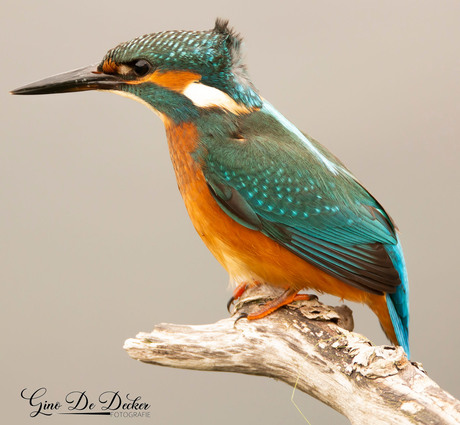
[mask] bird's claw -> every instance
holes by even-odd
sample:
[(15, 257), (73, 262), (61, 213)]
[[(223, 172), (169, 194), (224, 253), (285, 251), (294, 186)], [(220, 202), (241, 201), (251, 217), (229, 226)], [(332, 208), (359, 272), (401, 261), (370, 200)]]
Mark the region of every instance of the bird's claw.
[(235, 300), (235, 297), (232, 295), (228, 301), (226, 307), (227, 305), (227, 310), (230, 314), (231, 312), (231, 306)]
[(244, 293), (248, 286), (248, 284), (244, 282), (244, 283), (239, 284), (237, 288), (236, 287), (232, 295), (227, 303), (227, 309), (230, 314), (231, 312), (231, 306), (235, 300), (239, 299), (243, 293)]
[(246, 313), (240, 313), (240, 314), (236, 319), (234, 322), (234, 327), (235, 327), (237, 322), (240, 320), (248, 317), (248, 314)]

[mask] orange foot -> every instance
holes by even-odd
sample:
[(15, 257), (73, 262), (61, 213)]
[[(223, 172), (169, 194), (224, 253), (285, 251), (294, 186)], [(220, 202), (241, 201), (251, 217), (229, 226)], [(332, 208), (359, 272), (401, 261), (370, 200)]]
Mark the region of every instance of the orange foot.
[(299, 301), (303, 300), (307, 301), (313, 299), (317, 299), (317, 295), (302, 294), (298, 294), (296, 290), (292, 289), (288, 289), (278, 297), (262, 305), (260, 309), (251, 314), (243, 313), (236, 319), (235, 323), (241, 319), (246, 318), (249, 320), (254, 320), (262, 318), (270, 314), (275, 311), (281, 307), (289, 304), (295, 301)]

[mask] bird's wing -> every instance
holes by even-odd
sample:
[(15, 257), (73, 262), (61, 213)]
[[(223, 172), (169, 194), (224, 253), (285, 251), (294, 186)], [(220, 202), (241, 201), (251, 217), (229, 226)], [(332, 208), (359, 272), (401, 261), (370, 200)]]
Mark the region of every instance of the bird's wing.
[(395, 245), (397, 241), (395, 230), (390, 218), (378, 203), (330, 153), (318, 145), (337, 168), (328, 167), (298, 143), (291, 143), (291, 139), (284, 140), (281, 133), (276, 144), (260, 135), (249, 143), (227, 140), (225, 145), (219, 149), (208, 150), (203, 165), (203, 171), (211, 192), (222, 209), (235, 220), (244, 226), (261, 232), (300, 257), (341, 280), (368, 292), (379, 294), (394, 293), (401, 280), (384, 245)]

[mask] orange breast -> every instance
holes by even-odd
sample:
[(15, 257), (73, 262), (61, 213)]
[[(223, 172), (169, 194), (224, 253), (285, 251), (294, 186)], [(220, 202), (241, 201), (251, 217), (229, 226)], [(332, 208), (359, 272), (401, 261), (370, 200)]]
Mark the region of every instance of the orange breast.
[(165, 122), (170, 152), (179, 188), (185, 203), (189, 215), (196, 230), (208, 248), (228, 272), (235, 283), (258, 281), (284, 288), (292, 288), (298, 290), (311, 288), (320, 292), (326, 292), (344, 299), (368, 304), (380, 318), (385, 330), (392, 340), (394, 334), (389, 317), (384, 296), (377, 296), (360, 290), (342, 282), (303, 260), (260, 232), (249, 229), (241, 225), (228, 216), (215, 201), (208, 188), (200, 165), (190, 156), (196, 149), (198, 138), (197, 130), (193, 124), (188, 123), (177, 126), (170, 122)]

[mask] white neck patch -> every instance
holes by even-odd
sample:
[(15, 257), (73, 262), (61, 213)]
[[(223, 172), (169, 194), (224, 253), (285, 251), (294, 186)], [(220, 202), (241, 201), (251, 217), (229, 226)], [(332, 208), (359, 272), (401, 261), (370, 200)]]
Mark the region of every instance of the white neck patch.
[(191, 100), (195, 106), (202, 108), (217, 107), (221, 108), (238, 115), (250, 112), (244, 105), (239, 104), (227, 94), (216, 88), (215, 88), (196, 81), (189, 83), (181, 93)]

